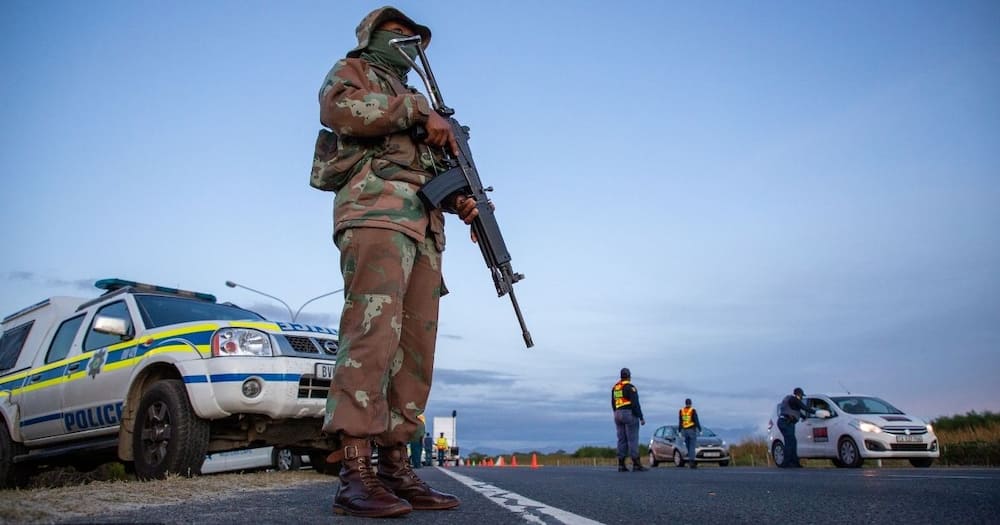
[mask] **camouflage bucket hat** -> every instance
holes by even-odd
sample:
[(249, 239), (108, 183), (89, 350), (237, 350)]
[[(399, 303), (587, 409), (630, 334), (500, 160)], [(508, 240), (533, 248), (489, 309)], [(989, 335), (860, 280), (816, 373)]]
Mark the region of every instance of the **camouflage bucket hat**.
[(347, 58), (357, 58), (368, 45), (371, 33), (381, 24), (387, 21), (396, 20), (401, 22), (411, 27), (422, 39), (421, 45), (425, 49), (427, 48), (431, 39), (431, 32), (429, 28), (423, 25), (418, 24), (397, 9), (392, 7), (387, 6), (375, 10), (368, 14), (360, 23), (357, 27), (356, 32), (358, 40), (358, 46), (347, 53)]

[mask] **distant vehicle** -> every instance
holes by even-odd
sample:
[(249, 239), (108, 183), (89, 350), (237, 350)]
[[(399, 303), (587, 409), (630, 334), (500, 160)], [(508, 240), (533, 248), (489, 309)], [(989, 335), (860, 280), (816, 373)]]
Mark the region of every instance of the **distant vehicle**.
[(294, 454), (290, 448), (261, 447), (259, 448), (245, 449), (207, 454), (201, 470), (202, 474), (269, 469), (279, 471), (299, 470), (305, 464), (309, 463), (308, 456)]
[[(885, 401), (876, 397), (852, 394), (833, 395), (817, 394), (804, 397), (803, 401), (817, 412), (795, 424), (798, 454), (802, 458), (828, 458), (838, 467), (856, 468), (861, 466), (865, 459), (907, 459), (915, 467), (928, 468), (940, 454), (938, 441), (931, 425), (922, 419), (908, 415)], [(768, 439), (775, 464), (782, 465), (785, 455), (784, 441), (777, 424), (780, 408), (780, 402), (768, 424)]]
[[(687, 452), (683, 437), (678, 430), (677, 425), (660, 426), (654, 433), (649, 443), (649, 460), (651, 466), (656, 467), (659, 463), (671, 461), (678, 467), (683, 467), (688, 463)], [(728, 466), (730, 462), (730, 447), (726, 442), (706, 427), (702, 427), (702, 431), (698, 436), (696, 442), (696, 463), (717, 463), (721, 466)]]

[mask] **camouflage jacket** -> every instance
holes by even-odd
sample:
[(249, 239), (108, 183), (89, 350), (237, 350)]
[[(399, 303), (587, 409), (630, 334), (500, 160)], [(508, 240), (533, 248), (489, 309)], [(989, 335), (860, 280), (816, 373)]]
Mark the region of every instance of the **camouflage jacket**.
[(327, 75), (319, 93), (320, 121), (338, 135), (338, 158), (357, 158), (354, 173), (342, 189), (338, 191), (334, 201), (334, 234), (344, 229), (354, 227), (375, 227), (399, 231), (421, 242), (430, 231), (438, 248), (444, 250), (444, 220), (442, 210), (426, 210), (416, 193), (423, 184), (434, 175), (432, 154), (427, 146), (415, 143), (408, 133), (414, 125), (426, 123), (432, 109), (424, 95), (406, 86), (389, 72), (372, 65), (360, 58), (348, 58), (338, 61)]

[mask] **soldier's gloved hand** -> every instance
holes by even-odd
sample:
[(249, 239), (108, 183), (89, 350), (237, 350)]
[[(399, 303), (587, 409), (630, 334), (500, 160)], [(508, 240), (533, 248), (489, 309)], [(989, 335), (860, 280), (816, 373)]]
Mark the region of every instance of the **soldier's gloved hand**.
[(447, 147), (451, 154), (457, 156), (458, 154), (458, 147), (453, 130), (449, 122), (435, 111), (432, 111), (425, 126), (428, 135), (423, 141), (431, 146), (442, 147)]

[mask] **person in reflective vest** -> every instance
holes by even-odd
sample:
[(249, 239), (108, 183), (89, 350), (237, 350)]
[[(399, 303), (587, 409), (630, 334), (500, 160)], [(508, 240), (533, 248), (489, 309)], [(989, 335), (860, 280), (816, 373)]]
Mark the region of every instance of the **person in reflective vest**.
[(638, 445), (639, 426), (645, 424), (639, 400), (637, 389), (631, 382), (630, 369), (622, 368), (620, 372), (620, 380), (612, 387), (612, 405), (617, 433), (617, 446), (618, 472), (628, 472), (625, 461), (629, 456), (632, 460), (632, 471), (642, 471), (646, 470), (641, 464)]
[(443, 466), (447, 450), (448, 450), (448, 441), (443, 432), (439, 436), (436, 441), (436, 445), (438, 456), (438, 466)]
[(691, 398), (685, 399), (685, 406), (679, 410), (679, 415), (678, 426), (684, 439), (685, 444), (687, 451), (687, 460), (690, 468), (697, 468), (696, 458), (697, 436), (701, 431), (701, 427), (697, 412), (693, 407)]

